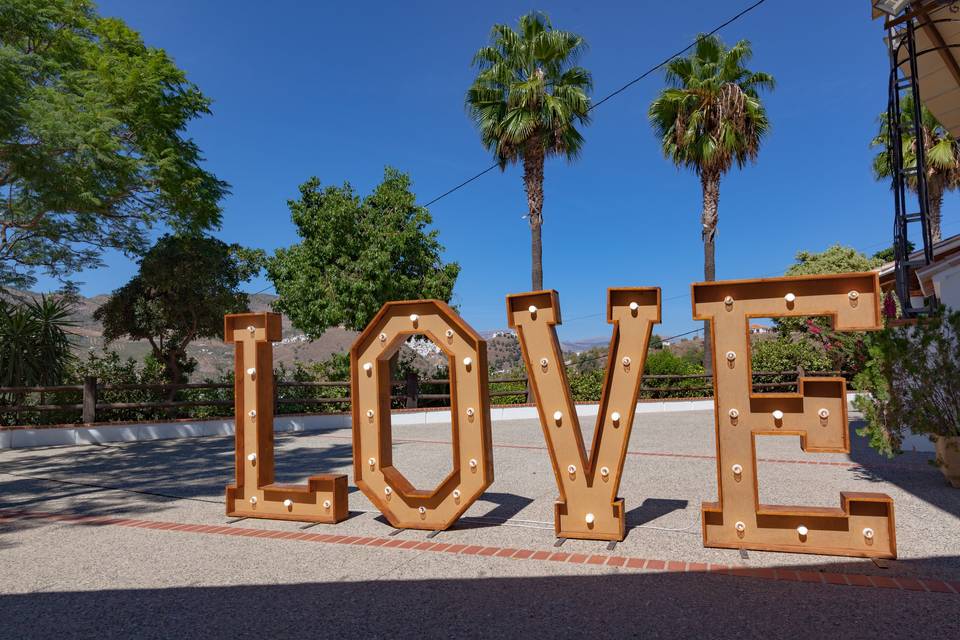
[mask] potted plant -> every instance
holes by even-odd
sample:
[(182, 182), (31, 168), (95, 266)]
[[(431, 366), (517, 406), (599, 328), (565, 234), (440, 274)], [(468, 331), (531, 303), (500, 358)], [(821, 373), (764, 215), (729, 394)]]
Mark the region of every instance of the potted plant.
[(863, 412), (867, 425), (857, 433), (870, 437), (871, 446), (891, 456), (900, 452), (900, 445), (907, 429), (916, 434), (927, 434), (935, 444), (937, 465), (953, 487), (960, 488), (960, 311), (942, 310), (931, 317), (923, 319), (914, 324), (886, 328), (871, 337), (869, 348), (870, 358), (864, 370), (855, 380), (855, 385), (870, 394), (858, 396), (854, 405)]

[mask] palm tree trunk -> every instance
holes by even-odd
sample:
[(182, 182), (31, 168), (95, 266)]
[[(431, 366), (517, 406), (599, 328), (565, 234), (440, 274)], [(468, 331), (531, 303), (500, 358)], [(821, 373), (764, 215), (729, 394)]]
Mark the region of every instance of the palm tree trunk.
[(935, 176), (928, 179), (928, 220), (932, 241), (935, 243), (941, 241), (941, 211), (944, 194), (944, 187), (942, 179)]
[(528, 216), (531, 232), (531, 260), (532, 290), (537, 291), (543, 289), (542, 244), (541, 232), (542, 222), (544, 168), (544, 149), (535, 137), (526, 146), (524, 157), (524, 181), (528, 204)]
[[(701, 220), (702, 224), (702, 237), (704, 249), (704, 281), (714, 281), (716, 276), (715, 261), (715, 238), (718, 221), (718, 209), (720, 178), (719, 174), (703, 173), (701, 177), (703, 199)], [(704, 321), (704, 368), (706, 374), (712, 375), (713, 367), (712, 341), (709, 321)]]

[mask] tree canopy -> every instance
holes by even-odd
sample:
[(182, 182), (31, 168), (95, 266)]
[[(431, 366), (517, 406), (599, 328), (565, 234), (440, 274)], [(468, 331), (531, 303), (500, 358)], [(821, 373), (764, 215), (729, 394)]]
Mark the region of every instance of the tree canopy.
[(288, 202), (301, 242), (276, 253), (267, 263), (267, 271), (279, 297), (274, 306), (289, 317), (295, 326), (313, 339), (330, 327), (340, 325), (355, 330), (364, 328), (384, 303), (391, 300), (433, 298), (449, 301), (460, 269), (457, 263), (443, 263), (441, 256), (443, 249), (437, 239), (438, 231), (426, 229), (432, 221), (429, 211), (415, 204), (409, 176), (387, 166), (382, 182), (368, 195), (361, 198), (350, 185), (322, 187), (318, 177), (311, 178), (300, 186), (300, 198)]
[(148, 246), (147, 228), (163, 223), (178, 231), (198, 231), (218, 226), (221, 213), (219, 202), (228, 186), (202, 167), (200, 149), (184, 132), (190, 121), (209, 112), (210, 102), (162, 50), (145, 46), (139, 34), (117, 19), (98, 16), (91, 0), (5, 0), (0, 6), (0, 188), (4, 194), (0, 212), (0, 286), (29, 287), (38, 272), (64, 281), (79, 270), (101, 265), (100, 256), (106, 247), (137, 255)]
[(163, 363), (168, 380), (175, 383), (182, 382), (191, 365), (186, 353), (187, 346), (196, 338), (223, 338), (223, 315), (246, 311), (249, 297), (237, 288), (260, 271), (264, 258), (262, 251), (245, 249), (211, 237), (167, 235), (161, 238), (141, 259), (138, 273), (125, 285), (113, 292), (108, 301), (95, 311), (94, 318), (103, 323), (104, 337), (108, 342), (124, 336), (149, 342), (154, 357)]
[(847, 247), (838, 243), (819, 253), (813, 253), (805, 251), (798, 252), (795, 257), (796, 262), (787, 269), (785, 273), (789, 276), (845, 273), (850, 272), (863, 272), (868, 271), (883, 264), (882, 258), (877, 256), (869, 257), (851, 247)]

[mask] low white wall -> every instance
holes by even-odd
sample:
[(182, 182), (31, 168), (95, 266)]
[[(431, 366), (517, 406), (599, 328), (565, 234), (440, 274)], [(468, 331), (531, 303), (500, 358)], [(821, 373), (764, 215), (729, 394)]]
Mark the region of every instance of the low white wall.
[[(210, 436), (232, 436), (236, 432), (233, 418), (214, 420), (75, 426), (0, 431), (0, 449), (54, 446), (69, 446)], [(305, 432), (351, 428), (351, 417), (348, 413), (322, 415), (279, 416), (274, 419), (274, 428), (276, 433)], [(636, 406), (636, 413), (657, 413), (713, 410), (713, 399), (704, 400), (639, 402)], [(451, 423), (450, 410), (434, 410), (396, 413), (391, 416), (391, 423), (398, 426)], [(538, 418), (536, 406), (492, 406), (491, 412), (492, 421), (500, 421)], [(909, 434), (902, 447), (906, 451), (933, 451), (933, 444), (926, 437)], [(576, 405), (577, 414), (581, 417), (597, 416), (599, 404)], [(852, 401), (855, 393), (848, 393), (848, 403)]]
[[(235, 425), (232, 419), (100, 425), (92, 426), (72, 426), (30, 429), (16, 429), (0, 432), (0, 449), (100, 444), (110, 442), (127, 442), (210, 436), (230, 436), (235, 434)], [(303, 432), (351, 428), (351, 417), (348, 413), (322, 415), (279, 416), (274, 419), (274, 429), (276, 433)], [(668, 402), (642, 402), (637, 404), (637, 413), (680, 411), (711, 410), (714, 406), (712, 399)], [(394, 413), (391, 417), (392, 424), (397, 426), (442, 423), (450, 423), (451, 415), (449, 410)], [(501, 407), (493, 406), (490, 417), (495, 421), (527, 419), (538, 419), (537, 409), (531, 406)], [(578, 416), (585, 417), (597, 416), (598, 404), (577, 405)]]

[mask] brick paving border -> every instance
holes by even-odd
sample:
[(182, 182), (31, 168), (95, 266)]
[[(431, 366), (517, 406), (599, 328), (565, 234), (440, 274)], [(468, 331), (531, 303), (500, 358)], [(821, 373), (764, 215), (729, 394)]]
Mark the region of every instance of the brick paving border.
[(735, 567), (723, 564), (637, 558), (614, 555), (554, 552), (539, 550), (456, 544), (389, 538), (376, 538), (261, 529), (180, 523), (164, 521), (95, 516), (64, 513), (0, 509), (0, 520), (29, 519), (48, 520), (88, 526), (115, 526), (173, 532), (275, 539), (375, 547), (500, 558), (514, 560), (563, 562), (630, 569), (646, 572), (675, 573), (710, 573), (736, 577), (791, 582), (803, 582), (824, 585), (850, 586), (960, 595), (960, 581), (956, 581), (908, 576), (890, 576), (812, 571), (762, 567)]

